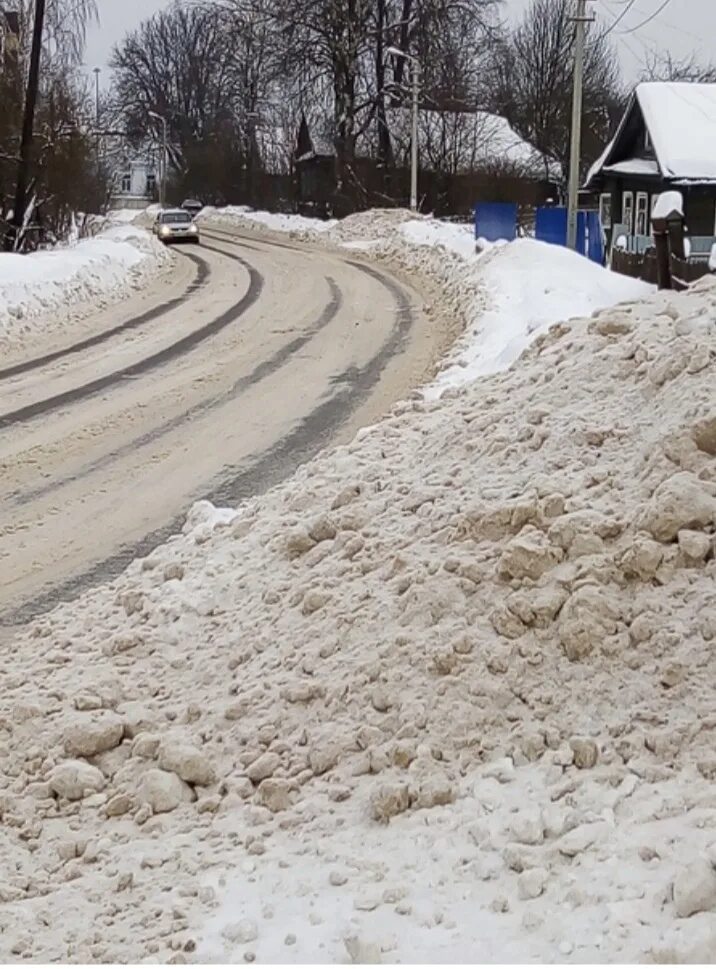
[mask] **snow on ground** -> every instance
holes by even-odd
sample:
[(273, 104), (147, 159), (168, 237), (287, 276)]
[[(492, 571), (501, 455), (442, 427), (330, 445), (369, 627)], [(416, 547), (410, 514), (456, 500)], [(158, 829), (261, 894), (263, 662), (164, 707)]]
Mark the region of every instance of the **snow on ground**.
[(68, 246), (62, 246), (26, 255), (0, 254), (0, 347), (14, 347), (49, 330), (66, 327), (67, 315), (97, 308), (102, 302), (119, 299), (146, 283), (147, 279), (169, 263), (172, 257), (148, 232), (131, 225), (112, 225), (93, 237)]
[(0, 884), (0, 956), (47, 961), (401, 962), (408, 961), (712, 961), (716, 936), (716, 823), (714, 733), (716, 610), (716, 282), (705, 278), (684, 295), (663, 294), (560, 324), (538, 336), (511, 369), (466, 384), (439, 401), (410, 400), (347, 445), (308, 463), (284, 484), (232, 511), (197, 503), (181, 535), (133, 564), (121, 578), (30, 624), (3, 657), (0, 703), (3, 880)]
[(246, 206), (228, 206), (220, 209), (210, 206), (205, 206), (201, 213), (200, 219), (229, 224), (250, 224), (255, 227), (262, 227), (273, 231), (284, 232), (299, 232), (310, 231), (316, 233), (329, 230), (335, 223), (335, 219), (325, 221), (296, 215), (254, 210)]
[(469, 271), (478, 277), (484, 292), (483, 302), (471, 313), (467, 330), (433, 386), (427, 390), (432, 395), (510, 366), (536, 337), (555, 323), (591, 313), (618, 303), (646, 296), (654, 289), (648, 284), (610, 271), (567, 249), (523, 238), (508, 244), (493, 247), (482, 256), (469, 262)]

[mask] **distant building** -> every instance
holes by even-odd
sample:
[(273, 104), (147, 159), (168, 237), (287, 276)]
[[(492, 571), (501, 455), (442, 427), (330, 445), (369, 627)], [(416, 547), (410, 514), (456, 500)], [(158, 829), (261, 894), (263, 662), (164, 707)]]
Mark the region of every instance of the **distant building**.
[(158, 187), (157, 166), (155, 161), (151, 156), (139, 157), (124, 156), (115, 163), (114, 184), (111, 206), (116, 209), (142, 209), (152, 202), (156, 200)]
[[(528, 205), (540, 204), (556, 194), (560, 176), (559, 167), (513, 130), (505, 118), (483, 111), (441, 111), (421, 108), (418, 119), (418, 147), (420, 174), (419, 192), (427, 210), (448, 214), (468, 212), (477, 201), (513, 201)], [(311, 130), (304, 116), (299, 129), (294, 157), (297, 201), (300, 209), (313, 206), (328, 213), (336, 199), (336, 151), (331, 139), (325, 133)], [(356, 140), (353, 166), (358, 180), (365, 189), (364, 201), (383, 205), (389, 196), (385, 189), (385, 173), (378, 159), (377, 136), (373, 127)], [(412, 111), (404, 106), (386, 110), (394, 171), (406, 172), (410, 167)], [(394, 195), (400, 191), (393, 175), (393, 199), (407, 203)]]

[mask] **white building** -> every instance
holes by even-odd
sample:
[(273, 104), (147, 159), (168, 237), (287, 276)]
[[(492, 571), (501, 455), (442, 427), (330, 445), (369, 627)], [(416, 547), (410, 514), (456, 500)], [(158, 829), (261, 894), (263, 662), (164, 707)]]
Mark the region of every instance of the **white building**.
[(135, 157), (124, 157), (115, 165), (114, 188), (112, 198), (112, 207), (124, 209), (141, 209), (145, 207), (156, 199), (158, 181), (157, 166), (154, 160), (150, 157), (139, 158)]

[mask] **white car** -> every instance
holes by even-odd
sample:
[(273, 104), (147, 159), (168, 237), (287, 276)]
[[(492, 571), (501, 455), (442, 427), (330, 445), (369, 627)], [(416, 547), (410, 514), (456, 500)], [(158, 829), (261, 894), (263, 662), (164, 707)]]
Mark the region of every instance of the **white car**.
[(167, 244), (183, 241), (200, 242), (200, 234), (199, 229), (191, 214), (182, 209), (160, 210), (153, 225), (153, 231), (161, 241)]

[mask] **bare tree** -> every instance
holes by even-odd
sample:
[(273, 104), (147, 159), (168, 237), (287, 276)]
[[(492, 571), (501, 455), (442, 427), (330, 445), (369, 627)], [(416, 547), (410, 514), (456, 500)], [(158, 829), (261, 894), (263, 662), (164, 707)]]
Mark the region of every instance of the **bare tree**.
[[(562, 0), (533, 0), (523, 21), (494, 47), (490, 80), (491, 109), (507, 118), (514, 128), (545, 155), (558, 161), (566, 174), (568, 168), (573, 66), (574, 24), (571, 19), (571, 6)], [(585, 59), (582, 159), (585, 169), (600, 154), (623, 107), (623, 95), (617, 58), (608, 38), (593, 28), (588, 37)]]
[(648, 55), (645, 67), (640, 78), (643, 81), (705, 82), (712, 83), (716, 82), (716, 67), (713, 63), (705, 64), (700, 63), (693, 54), (682, 58), (676, 58), (668, 51), (661, 51)]
[(28, 64), (23, 100), (23, 117), (17, 153), (17, 173), (12, 218), (5, 233), (4, 248), (10, 250), (20, 247), (28, 215), (28, 193), (35, 161), (35, 117), (43, 89), (43, 60), (45, 65), (44, 76), (44, 89), (50, 92), (58, 77), (64, 78), (81, 57), (87, 20), (96, 15), (95, 0), (27, 0), (20, 5), (19, 16), (20, 29), (18, 61), (22, 65), (26, 57)]
[(241, 19), (229, 15), (224, 7), (206, 4), (175, 4), (145, 21), (116, 47), (112, 59), (115, 96), (129, 136), (139, 144), (156, 126), (153, 113), (168, 119), (170, 163), (175, 179), (193, 192), (211, 195), (212, 187), (222, 196), (233, 185), (240, 172), (249, 172), (256, 159), (256, 134), (267, 93), (269, 43), (265, 18), (253, 20), (247, 6)]

